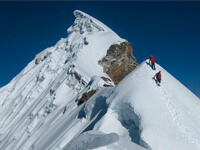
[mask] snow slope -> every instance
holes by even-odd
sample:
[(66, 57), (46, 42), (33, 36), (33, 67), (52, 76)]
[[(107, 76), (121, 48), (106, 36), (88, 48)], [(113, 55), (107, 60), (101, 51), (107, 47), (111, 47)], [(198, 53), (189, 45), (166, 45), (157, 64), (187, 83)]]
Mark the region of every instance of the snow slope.
[[(81, 112), (82, 116), (83, 117), (90, 121), (96, 118), (90, 126), (84, 131), (97, 130), (109, 135), (113, 133), (128, 140), (138, 144), (149, 149), (156, 150), (186, 150), (190, 149), (195, 150), (200, 150), (200, 134), (199, 130), (200, 120), (199, 113), (200, 115), (200, 101), (195, 95), (160, 66), (156, 64), (157, 71), (153, 71), (148, 64), (146, 60), (115, 87), (113, 88), (105, 89), (93, 97), (85, 103)], [(160, 87), (156, 85), (156, 81), (151, 78), (161, 69), (163, 79)], [(72, 141), (66, 147), (74, 149), (77, 145)], [(82, 141), (82, 135), (80, 136), (74, 141)], [(90, 145), (87, 141), (84, 141), (85, 146)], [(132, 148), (124, 148), (128, 150)], [(116, 140), (116, 137), (112, 138)], [(109, 147), (105, 148), (109, 150)]]
[(93, 131), (84, 132), (84, 133), (79, 135), (68, 143), (63, 149), (64, 150), (70, 150), (75, 149), (77, 150), (90, 149), (100, 150), (104, 149), (104, 150), (108, 149), (119, 150), (130, 149), (141, 150), (145, 150), (145, 149), (125, 139), (121, 137), (115, 133), (106, 134), (99, 131), (97, 131), (91, 130)]
[[(147, 148), (153, 150), (200, 150), (200, 130), (197, 129), (200, 125), (200, 104), (199, 99), (184, 86), (160, 66), (156, 64), (157, 71), (152, 70), (146, 61), (145, 61), (125, 78), (116, 87), (104, 87), (105, 81), (100, 78), (103, 76), (109, 78), (103, 71), (102, 67), (97, 62), (105, 55), (108, 48), (113, 44), (119, 43), (124, 41), (110, 29), (101, 22), (86, 14), (80, 11), (74, 11), (76, 18), (74, 23), (68, 30), (68, 37), (62, 39), (54, 46), (46, 49), (40, 53), (7, 85), (0, 89), (0, 149), (5, 150), (77, 150), (91, 149), (102, 150), (112, 149), (115, 150), (143, 150)], [(75, 100), (81, 97), (83, 93), (93, 89), (98, 90), (89, 100), (81, 105), (77, 105)], [(151, 77), (161, 69), (163, 79), (159, 88)], [(34, 64), (36, 59), (40, 60), (38, 65)], [(114, 85), (112, 81), (106, 84)]]
[[(125, 137), (147, 148), (150, 148), (154, 150), (186, 150), (190, 149), (195, 150), (200, 150), (200, 130), (198, 129), (200, 125), (200, 102), (198, 98), (183, 85), (168, 73), (168, 72), (158, 65), (156, 64), (157, 70), (153, 71), (145, 61), (136, 69), (131, 73), (113, 89), (112, 94), (107, 100), (109, 104), (108, 111), (99, 122), (95, 125), (94, 129), (107, 133), (116, 133)], [(151, 79), (160, 69), (161, 71), (163, 80), (160, 87), (156, 85), (155, 80)]]
[[(45, 149), (44, 147), (55, 145), (52, 149), (58, 146), (54, 143), (58, 143), (64, 139), (69, 128), (67, 125), (74, 125), (71, 121), (64, 124), (60, 125), (67, 118), (70, 120), (75, 120), (72, 111), (78, 112), (77, 105), (74, 101), (82, 95), (82, 93), (87, 92), (93, 89), (97, 89), (102, 88), (105, 81), (99, 78), (103, 76), (109, 78), (103, 71), (103, 68), (97, 62), (105, 56), (108, 49), (112, 44), (116, 44), (125, 41), (125, 40), (121, 38), (104, 24), (83, 12), (76, 10), (74, 13), (76, 18), (72, 26), (68, 30), (68, 38), (63, 38), (54, 46), (46, 49), (36, 55), (35, 59), (28, 64), (9, 84), (0, 89), (0, 149), (8, 149), (12, 150), (17, 149)], [(47, 142), (52, 141), (52, 145), (48, 144), (46, 145), (42, 142), (47, 135)], [(111, 81), (110, 81), (110, 86), (115, 84)], [(52, 137), (48, 134), (52, 133)]]

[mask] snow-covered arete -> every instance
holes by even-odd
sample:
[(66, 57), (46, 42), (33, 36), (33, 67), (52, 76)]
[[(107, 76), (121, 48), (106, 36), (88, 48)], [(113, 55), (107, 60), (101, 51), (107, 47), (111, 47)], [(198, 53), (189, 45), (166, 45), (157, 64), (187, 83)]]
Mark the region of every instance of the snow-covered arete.
[[(200, 125), (200, 102), (197, 96), (196, 96), (189, 90), (160, 66), (156, 64), (157, 70), (153, 71), (147, 63), (147, 59), (114, 88), (110, 97), (106, 100), (108, 105), (107, 113), (95, 124), (94, 129), (99, 130), (105, 133), (116, 133), (147, 148), (151, 148), (153, 150), (186, 150), (190, 149), (195, 150), (200, 150), (200, 130), (198, 129)], [(157, 86), (153, 76), (161, 70), (162, 77), (161, 86)]]
[[(106, 82), (100, 78), (103, 77), (109, 78), (109, 76), (103, 72), (103, 67), (98, 64), (98, 61), (102, 59), (105, 56), (108, 49), (112, 44), (117, 44), (125, 41), (105, 25), (96, 19), (83, 12), (76, 10), (74, 13), (76, 18), (72, 26), (68, 30), (68, 38), (62, 38), (56, 45), (46, 49), (41, 52), (7, 85), (0, 89), (0, 149), (8, 150), (21, 149), (38, 149), (42, 150), (46, 149), (50, 146), (59, 147), (58, 143), (61, 143), (61, 136), (55, 128), (57, 128), (64, 133), (70, 128), (66, 126), (59, 128), (57, 123), (63, 122), (63, 118), (66, 122), (70, 113), (78, 107), (75, 101), (77, 99), (85, 92), (89, 91), (92, 89), (101, 89)], [(39, 146), (42, 142), (50, 133), (55, 136), (49, 142), (53, 144), (44, 145), (41, 149)], [(74, 135), (67, 135), (69, 141), (76, 133), (75, 131)], [(109, 81), (111, 86), (115, 84), (111, 81)], [(54, 130), (56, 135), (53, 134), (51, 130)], [(73, 116), (71, 119), (74, 120)]]
[[(115, 87), (102, 87), (106, 82), (100, 78), (103, 76), (109, 78), (103, 71), (103, 69), (98, 63), (106, 53), (109, 47), (113, 44), (119, 43), (125, 41), (101, 22), (86, 14), (80, 11), (74, 11), (76, 18), (74, 23), (68, 30), (69, 36), (60, 40), (55, 46), (46, 49), (40, 53), (7, 85), (0, 89), (0, 149), (5, 150), (78, 150), (90, 149), (103, 150), (111, 149), (116, 150), (143, 150), (146, 148), (153, 150), (200, 150), (200, 101), (197, 97), (159, 65), (156, 66), (157, 70), (153, 71), (145, 61), (125, 78)], [(97, 92), (86, 102), (78, 107), (76, 101), (82, 94), (92, 89), (97, 89)], [(152, 78), (160, 69), (162, 76), (161, 86), (157, 86), (155, 82)], [(109, 84), (114, 85), (111, 80)]]

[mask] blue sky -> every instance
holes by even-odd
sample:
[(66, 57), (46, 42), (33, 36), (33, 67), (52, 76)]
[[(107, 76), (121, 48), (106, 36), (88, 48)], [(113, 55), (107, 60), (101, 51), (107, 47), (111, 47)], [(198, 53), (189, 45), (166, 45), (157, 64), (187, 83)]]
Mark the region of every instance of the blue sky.
[(133, 54), (137, 59), (140, 64), (142, 62), (152, 54), (156, 58), (158, 63), (200, 98), (200, 65), (199, 61), (200, 51), (200, 2), (196, 1), (190, 2), (173, 2), (145, 1), (141, 2), (133, 1), (128, 1), (124, 2), (120, 1), (101, 1), (97, 2), (93, 1), (79, 1), (75, 2), (69, 1), (65, 1), (55, 2), (51, 1), (47, 2), (34, 2), (22, 1), (20, 2), (0, 2), (0, 66), (1, 70), (0, 77), (0, 87), (6, 84), (22, 70), (35, 56), (38, 53), (47, 47), (54, 46), (61, 37), (67, 37), (67, 29), (72, 25), (75, 18), (72, 12), (77, 9), (87, 13), (105, 24), (118, 34), (121, 37), (132, 43), (133, 49)]

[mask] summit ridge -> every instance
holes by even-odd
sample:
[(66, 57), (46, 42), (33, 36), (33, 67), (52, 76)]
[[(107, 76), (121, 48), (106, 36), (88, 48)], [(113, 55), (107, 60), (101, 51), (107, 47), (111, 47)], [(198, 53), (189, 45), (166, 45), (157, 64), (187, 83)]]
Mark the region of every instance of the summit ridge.
[[(53, 46), (42, 51), (8, 84), (0, 89), (0, 149), (5, 150), (82, 150), (91, 149), (100, 150), (104, 149), (123, 150), (143, 150), (147, 149), (156, 150), (200, 150), (200, 108), (199, 98), (197, 97), (182, 84), (157, 63), (155, 72), (148, 64), (148, 59), (139, 65), (136, 58), (133, 55), (133, 49), (130, 42), (120, 37), (108, 27), (93, 17), (81, 11), (74, 11), (75, 19), (74, 23), (67, 29), (68, 35), (66, 38), (62, 38)], [(156, 72), (162, 70), (162, 78), (161, 85), (159, 88), (152, 78)]]

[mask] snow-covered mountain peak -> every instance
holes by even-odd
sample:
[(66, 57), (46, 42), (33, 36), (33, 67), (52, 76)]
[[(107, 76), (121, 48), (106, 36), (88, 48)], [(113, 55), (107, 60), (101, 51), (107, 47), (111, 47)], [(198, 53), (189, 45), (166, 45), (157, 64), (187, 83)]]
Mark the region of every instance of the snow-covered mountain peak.
[(120, 37), (108, 27), (104, 24), (98, 20), (91, 16), (79, 10), (75, 10), (74, 13), (74, 14), (76, 18), (73, 25), (68, 29), (68, 32), (69, 34), (73, 32), (73, 31), (78, 32), (81, 34), (87, 34), (93, 32), (102, 32), (100, 31), (108, 32), (112, 32), (116, 36)]
[[(41, 150), (50, 149), (54, 150), (62, 147), (74, 137), (81, 130), (76, 130), (73, 134), (68, 133), (68, 125), (71, 126), (75, 118), (76, 114), (81, 108), (79, 102), (88, 100), (93, 95), (108, 86), (114, 86), (114, 82), (110, 78), (104, 71), (99, 62), (106, 55), (109, 48), (114, 44), (119, 44), (126, 41), (121, 38), (110, 29), (102, 23), (94, 18), (80, 11), (75, 11), (74, 13), (76, 17), (74, 24), (68, 29), (68, 37), (60, 40), (53, 46), (46, 49), (39, 53), (9, 84), (0, 89), (0, 149), (9, 150), (25, 150), (32, 149)], [(85, 128), (90, 124), (82, 126)], [(67, 124), (61, 124), (66, 121)], [(77, 125), (81, 125), (75, 121)], [(46, 142), (43, 143), (44, 138)]]
[[(42, 51), (7, 85), (0, 89), (0, 149), (5, 150), (80, 150), (95, 149), (101, 150), (105, 149), (122, 150), (144, 150), (147, 148), (153, 150), (200, 150), (200, 134), (199, 130), (200, 122), (200, 106), (199, 99), (191, 92), (164, 69), (160, 65), (156, 64), (156, 71), (152, 70), (146, 59), (139, 67), (136, 60), (132, 55), (132, 48), (130, 43), (121, 38), (101, 22), (81, 11), (74, 11), (76, 18), (74, 23), (68, 30), (69, 34), (67, 38), (63, 38), (53, 46)], [(161, 87), (157, 86), (156, 82), (152, 78), (160, 69), (162, 76)]]
[(70, 31), (71, 30), (80, 31), (80, 34), (84, 34), (86, 32), (90, 33), (88, 32), (101, 31), (105, 31), (105, 29), (99, 25), (97, 25), (99, 24), (101, 24), (103, 24), (98, 21), (99, 22), (98, 23), (96, 23), (92, 20), (96, 20), (96, 22), (98, 22), (97, 21), (96, 19), (95, 19), (88, 15), (83, 12), (77, 10), (73, 12), (75, 13), (74, 14), (76, 18), (72, 27), (72, 29), (68, 29), (68, 34)]

